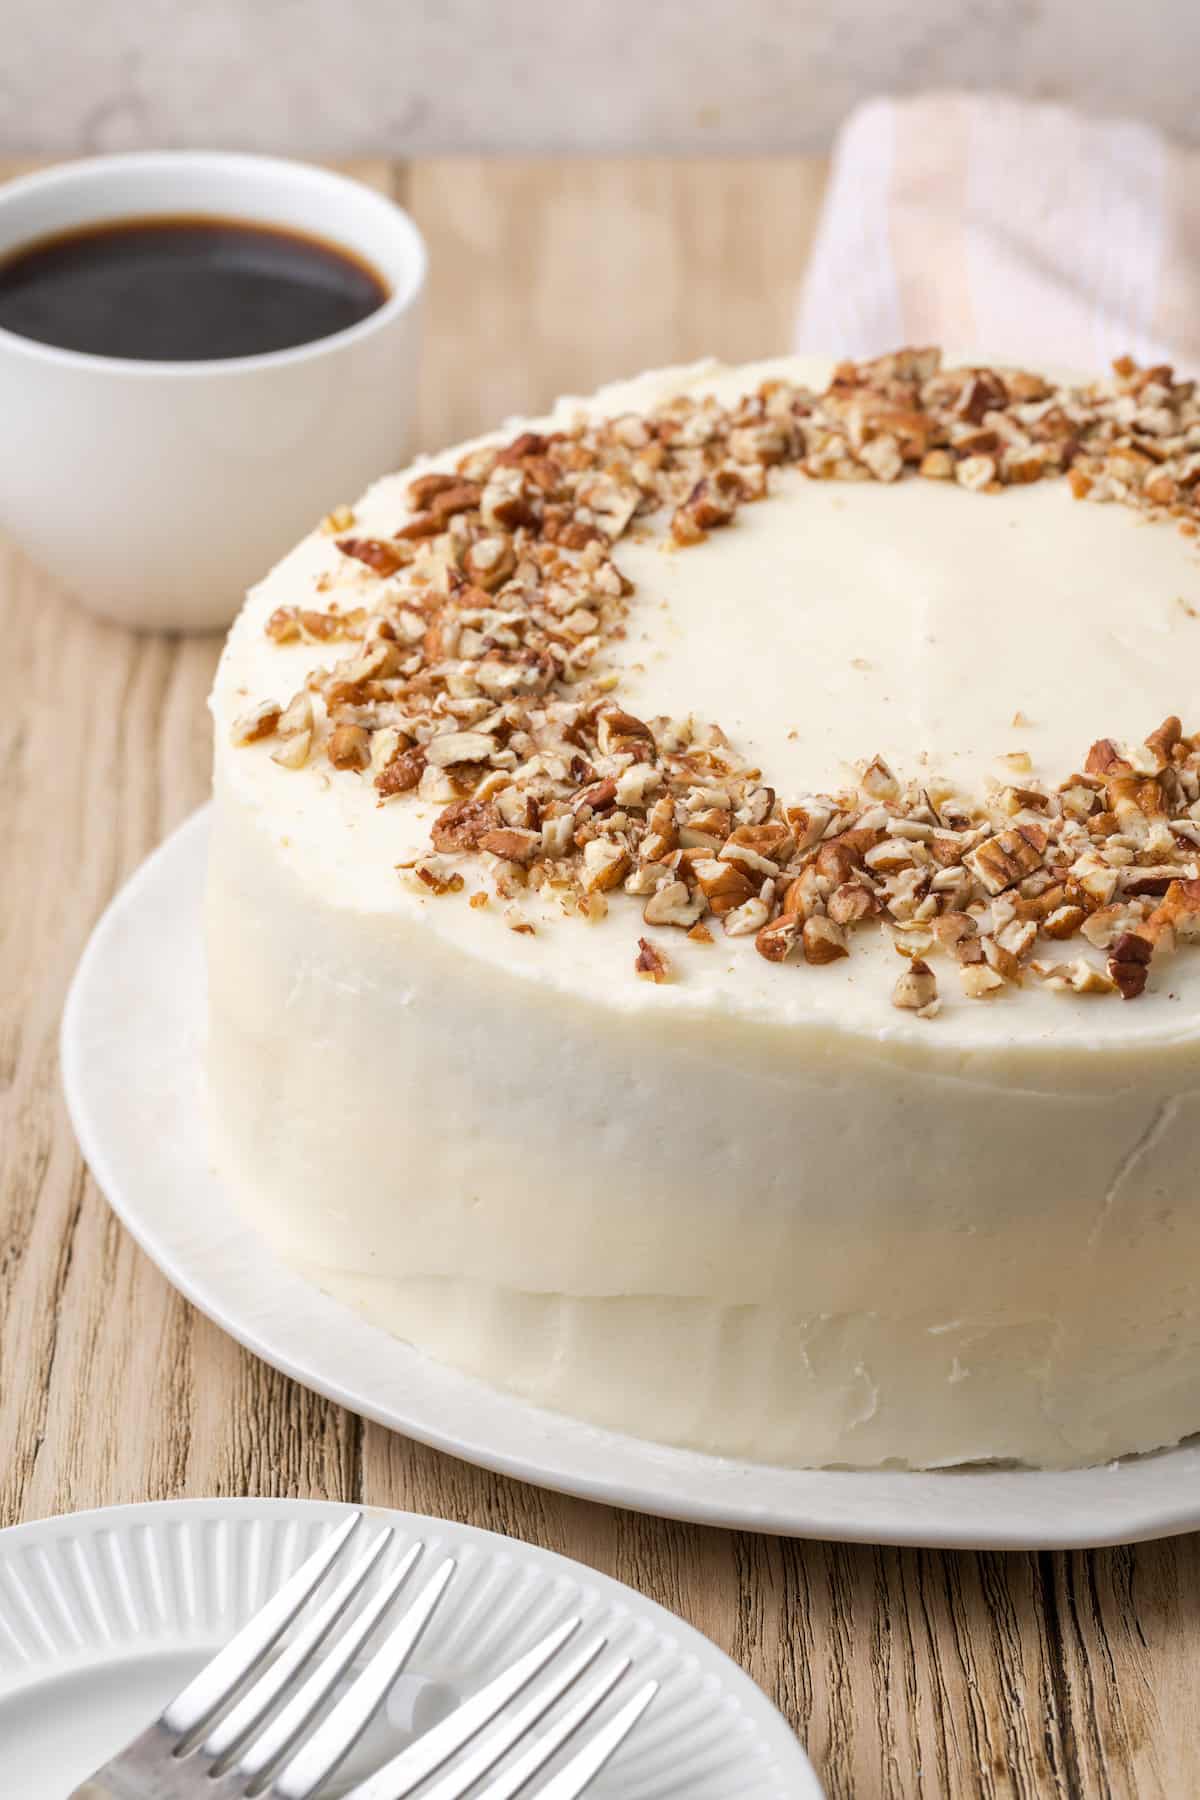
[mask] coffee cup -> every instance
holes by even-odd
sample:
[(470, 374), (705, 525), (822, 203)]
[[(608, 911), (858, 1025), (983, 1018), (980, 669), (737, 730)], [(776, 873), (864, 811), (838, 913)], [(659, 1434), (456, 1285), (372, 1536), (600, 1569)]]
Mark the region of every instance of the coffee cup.
[(105, 155), (18, 178), (0, 189), (0, 262), (36, 241), (119, 220), (191, 217), (241, 221), (316, 238), (357, 258), (380, 277), (382, 299), (374, 311), (346, 329), (283, 349), (204, 360), (149, 360), (62, 348), (0, 327), (0, 526), (86, 607), (123, 624), (144, 629), (195, 631), (222, 627), (233, 617), (244, 591), (322, 516), (403, 459), (414, 412), (426, 254), (419, 230), (400, 206), (351, 179), (301, 162), (211, 151)]

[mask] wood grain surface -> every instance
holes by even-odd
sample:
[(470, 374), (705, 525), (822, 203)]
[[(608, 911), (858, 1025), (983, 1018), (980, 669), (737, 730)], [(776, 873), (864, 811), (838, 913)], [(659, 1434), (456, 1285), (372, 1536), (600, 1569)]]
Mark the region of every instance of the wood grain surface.
[[(134, 636), (89, 618), (10, 550), (0, 564), (0, 1525), (112, 1502), (211, 1494), (324, 1496), (438, 1513), (541, 1543), (631, 1583), (697, 1625), (749, 1671), (795, 1725), (833, 1796), (1191, 1797), (1200, 1792), (1200, 1569), (1194, 1537), (1093, 1555), (944, 1554), (778, 1541), (657, 1521), (535, 1491), (397, 1438), (306, 1392), (245, 1353), (180, 1299), (119, 1227), (80, 1160), (59, 1093), (56, 1042), (63, 992), (90, 927), (115, 889), (153, 846), (207, 796), (209, 755), (204, 699), (218, 650), (216, 640)], [(735, 359), (782, 350), (823, 184), (818, 163), (498, 163), (458, 161), (356, 168), (407, 201), (430, 240), (433, 274), (418, 441), (431, 448), (551, 398), (648, 365), (714, 352)]]

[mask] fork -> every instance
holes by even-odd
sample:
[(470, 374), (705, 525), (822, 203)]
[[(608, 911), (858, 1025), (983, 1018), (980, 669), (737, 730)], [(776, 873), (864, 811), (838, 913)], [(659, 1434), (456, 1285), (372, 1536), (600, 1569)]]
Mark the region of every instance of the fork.
[[(310, 1558), (135, 1740), (75, 1790), (69, 1800), (305, 1800), (336, 1771), (366, 1731), (418, 1642), (455, 1572), (454, 1558), (442, 1559), (330, 1711), (327, 1704), (364, 1645), (384, 1620), (425, 1550), (414, 1543), (335, 1639), (335, 1634), (395, 1535), (385, 1527), (347, 1567), (347, 1549), (363, 1520), (356, 1512), (326, 1538)], [(434, 1727), (343, 1796), (343, 1800), (399, 1800), (420, 1790), (421, 1800), (508, 1800), (518, 1797), (595, 1712), (632, 1666), (628, 1657), (599, 1672), (562, 1713), (485, 1786), (476, 1787), (598, 1659), (608, 1643), (602, 1636), (573, 1644), (582, 1621), (568, 1618)], [(574, 1800), (585, 1792), (653, 1700), (659, 1684), (648, 1680), (539, 1790), (537, 1800)], [(331, 1592), (306, 1616), (289, 1643), (270, 1660), (285, 1631), (298, 1622), (326, 1575), (340, 1574)], [(526, 1694), (543, 1670), (547, 1679)], [(465, 1750), (452, 1771), (444, 1767)]]

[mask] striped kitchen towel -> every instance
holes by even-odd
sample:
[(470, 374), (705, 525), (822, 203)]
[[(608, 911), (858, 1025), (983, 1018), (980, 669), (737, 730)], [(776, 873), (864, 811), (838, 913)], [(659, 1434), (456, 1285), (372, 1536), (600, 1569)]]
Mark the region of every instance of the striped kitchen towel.
[(1003, 96), (945, 93), (905, 100), (875, 99), (855, 110), (840, 135), (797, 320), (797, 348), (861, 358), (909, 342), (976, 348), (997, 360), (1100, 369), (1125, 351), (1144, 361), (1172, 361), (1185, 373), (1200, 372), (1200, 153), (1171, 145), (1156, 130), (1132, 122), (1089, 120), (1058, 106), (1029, 104)]

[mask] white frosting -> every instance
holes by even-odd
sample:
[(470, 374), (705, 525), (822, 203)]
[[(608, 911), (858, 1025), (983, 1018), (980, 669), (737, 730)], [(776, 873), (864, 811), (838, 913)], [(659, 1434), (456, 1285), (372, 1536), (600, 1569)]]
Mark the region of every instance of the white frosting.
[[(944, 1012), (927, 1023), (888, 1004), (899, 962), (880, 933), (860, 932), (850, 959), (822, 968), (767, 965), (747, 938), (700, 946), (659, 931), (680, 979), (656, 988), (632, 975), (641, 912), (620, 896), (596, 927), (527, 904), (537, 935), (514, 935), (500, 913), (413, 892), (394, 865), (426, 846), (432, 809), (408, 798), (382, 806), (361, 776), (274, 765), (267, 744), (232, 750), (227, 726), (254, 699), (290, 697), (315, 652), (268, 642), (263, 621), (277, 604), (310, 603), (314, 578), (329, 570), (343, 602), (375, 581), (315, 533), (255, 589), (231, 635), (214, 692), (217, 819), (210, 898), (214, 1112), (218, 1153), (268, 1236), (326, 1287), (440, 1356), (558, 1406), (650, 1435), (756, 1457), (800, 1462), (959, 1461), (994, 1455), (1068, 1464), (1170, 1441), (1200, 1425), (1196, 1146), (1200, 1141), (1200, 955), (1164, 960), (1134, 1005), (1027, 988), (992, 1003), (966, 1001), (943, 973)], [(822, 484), (777, 474), (771, 497), (700, 548), (673, 552), (652, 532), (616, 548), (636, 587), (627, 639), (612, 651), (629, 709), (714, 717), (785, 796), (841, 784), (848, 759), (881, 751), (903, 775), (928, 770), (977, 788), (1002, 753), (1026, 749), (1044, 777), (1069, 774), (1098, 734), (1137, 738), (1190, 699), (1183, 676), (1200, 643), (1200, 563), (1185, 539), (1122, 508), (1077, 504), (1061, 481), (980, 497), (933, 482)], [(772, 372), (817, 382), (825, 371), (790, 361), (740, 370), (665, 371), (559, 408), (619, 412), (685, 387), (732, 397)], [(356, 507), (357, 531), (386, 536), (407, 516), (407, 475), (380, 481)]]

